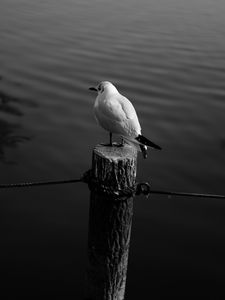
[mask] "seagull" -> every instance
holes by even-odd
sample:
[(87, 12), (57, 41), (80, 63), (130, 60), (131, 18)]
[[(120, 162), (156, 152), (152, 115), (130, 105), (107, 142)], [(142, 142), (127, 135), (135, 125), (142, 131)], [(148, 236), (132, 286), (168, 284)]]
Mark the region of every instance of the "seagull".
[(99, 125), (109, 132), (110, 137), (110, 141), (109, 146), (113, 146), (112, 139), (112, 134), (116, 134), (121, 136), (123, 145), (124, 140), (128, 143), (136, 146), (140, 150), (141, 150), (144, 158), (147, 158), (147, 147), (151, 147), (156, 149), (161, 150), (161, 147), (152, 142), (141, 134), (141, 128), (135, 109), (132, 104), (125, 96), (121, 95), (115, 86), (111, 82), (107, 81), (102, 81), (95, 87), (91, 87), (88, 89), (98, 92), (94, 105), (94, 114), (97, 121)]

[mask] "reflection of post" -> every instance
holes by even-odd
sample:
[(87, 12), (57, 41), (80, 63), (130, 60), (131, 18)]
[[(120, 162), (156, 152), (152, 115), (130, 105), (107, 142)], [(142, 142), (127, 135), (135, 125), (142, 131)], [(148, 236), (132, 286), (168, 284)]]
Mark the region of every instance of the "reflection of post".
[(89, 263), (87, 273), (87, 299), (96, 300), (120, 300), (124, 299), (129, 247), (133, 210), (133, 199), (130, 193), (125, 195), (129, 188), (134, 188), (136, 177), (136, 163), (137, 155), (136, 151), (133, 147), (126, 145), (123, 147), (108, 147), (99, 145), (93, 150), (92, 173), (92, 181), (90, 202), (89, 221), (88, 254)]

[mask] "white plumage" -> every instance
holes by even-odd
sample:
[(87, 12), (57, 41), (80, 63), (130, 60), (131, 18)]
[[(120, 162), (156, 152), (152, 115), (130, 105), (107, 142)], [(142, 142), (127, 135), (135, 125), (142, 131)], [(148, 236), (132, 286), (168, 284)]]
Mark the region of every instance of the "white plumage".
[(97, 122), (106, 130), (110, 133), (110, 145), (112, 145), (112, 133), (119, 135), (123, 138), (128, 142), (134, 144), (139, 145), (144, 157), (148, 157), (146, 151), (148, 146), (158, 149), (162, 149), (160, 147), (145, 138), (141, 134), (141, 127), (135, 110), (131, 102), (125, 97), (119, 93), (115, 86), (111, 83), (107, 81), (102, 81), (104, 82), (99, 83), (97, 87), (91, 87), (90, 90), (94, 90), (98, 92), (97, 98), (96, 98), (94, 106), (94, 112)]

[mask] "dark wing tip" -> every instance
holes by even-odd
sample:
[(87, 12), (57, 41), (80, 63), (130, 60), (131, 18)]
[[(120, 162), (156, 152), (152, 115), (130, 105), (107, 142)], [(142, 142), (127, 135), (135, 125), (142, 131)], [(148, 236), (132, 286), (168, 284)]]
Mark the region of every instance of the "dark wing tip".
[(138, 135), (138, 137), (136, 137), (136, 140), (142, 144), (147, 146), (150, 147), (154, 148), (158, 150), (162, 150), (162, 148), (158, 145), (152, 142), (148, 139), (141, 135)]
[(161, 149), (163, 148), (155, 144), (156, 147), (155, 148), (159, 150), (163, 150)]

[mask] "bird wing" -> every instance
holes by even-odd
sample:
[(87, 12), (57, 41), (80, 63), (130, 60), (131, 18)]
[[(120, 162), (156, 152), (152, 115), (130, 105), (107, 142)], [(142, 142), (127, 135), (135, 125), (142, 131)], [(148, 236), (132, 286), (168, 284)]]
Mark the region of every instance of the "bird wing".
[(106, 99), (102, 99), (98, 103), (96, 114), (99, 121), (106, 130), (126, 136), (136, 136), (141, 133), (141, 128), (137, 117), (136, 112), (132, 104), (128, 99), (123, 96), (119, 94), (120, 95), (114, 95)]
[(99, 108), (104, 115), (113, 120), (118, 121), (124, 121), (127, 119), (135, 119), (136, 121), (137, 117), (136, 112), (131, 102), (125, 97), (121, 95), (117, 95), (119, 96), (114, 96), (106, 100), (103, 100), (99, 106)]
[(135, 110), (132, 104), (126, 97), (123, 96), (118, 98), (118, 101), (120, 104), (124, 113), (125, 114), (127, 119), (137, 119), (137, 115)]
[(114, 98), (110, 98), (108, 99), (102, 99), (104, 100), (100, 102), (98, 108), (100, 113), (105, 117), (112, 120), (113, 121), (122, 121), (127, 118), (119, 102)]

